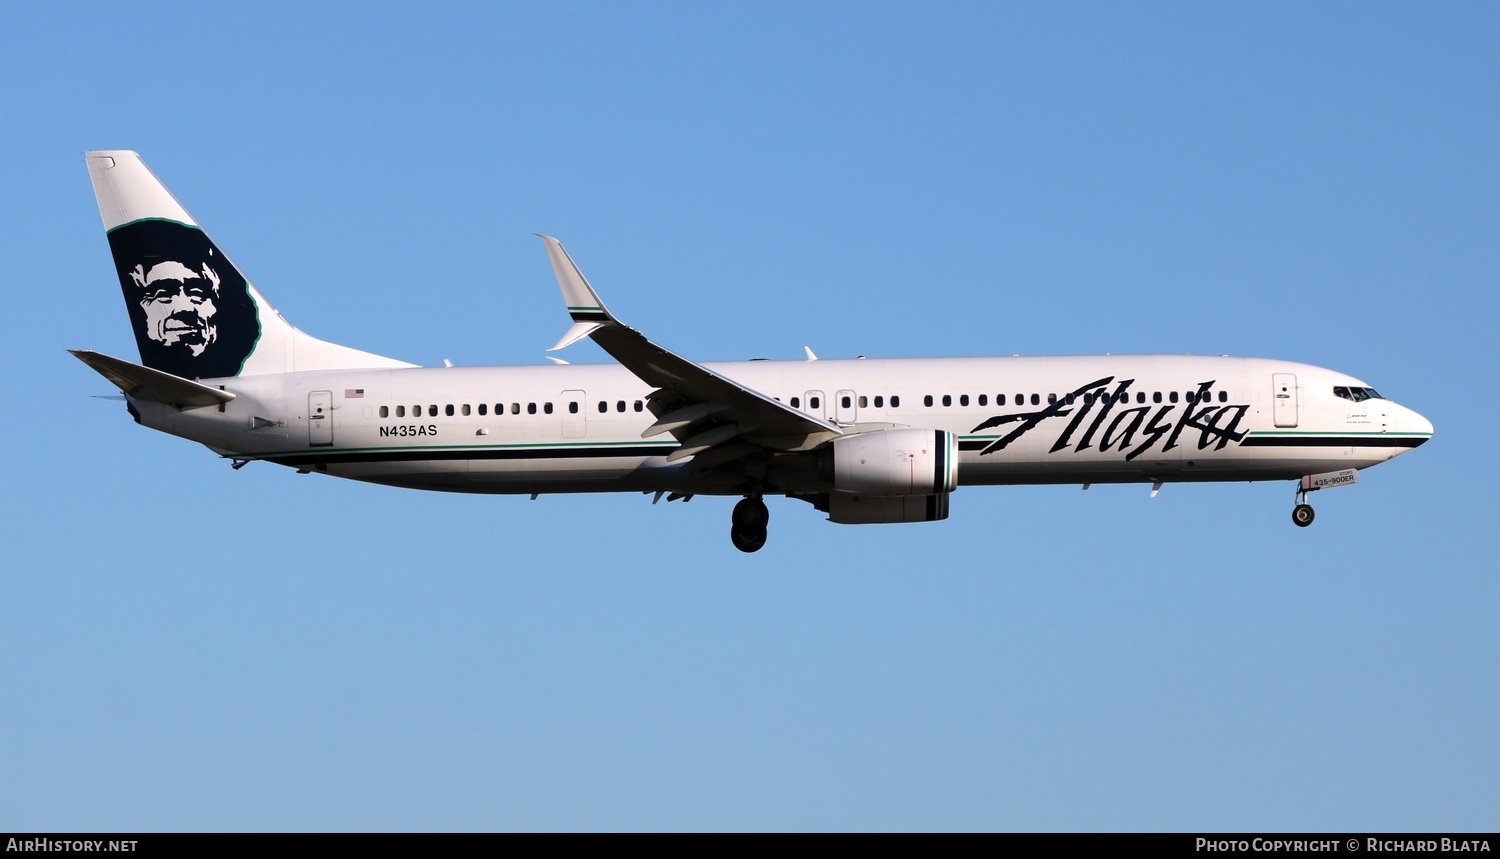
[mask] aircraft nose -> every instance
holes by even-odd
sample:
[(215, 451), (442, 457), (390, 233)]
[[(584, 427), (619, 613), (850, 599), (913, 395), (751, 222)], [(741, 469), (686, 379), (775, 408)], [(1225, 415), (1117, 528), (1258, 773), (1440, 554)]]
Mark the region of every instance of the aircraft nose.
[(1420, 437), (1417, 442), (1418, 446), (1432, 436), (1434, 429), (1433, 424), (1422, 415), (1408, 408), (1403, 408), (1403, 413), (1398, 423), (1398, 431)]

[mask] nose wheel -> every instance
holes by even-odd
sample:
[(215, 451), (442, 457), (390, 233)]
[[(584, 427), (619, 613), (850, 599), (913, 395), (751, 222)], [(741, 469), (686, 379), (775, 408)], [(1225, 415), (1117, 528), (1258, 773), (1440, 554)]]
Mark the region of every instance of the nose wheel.
[(1295, 506), (1292, 515), (1292, 519), (1295, 524), (1300, 527), (1306, 527), (1313, 523), (1315, 514), (1314, 510), (1310, 505), (1302, 503)]
[(736, 549), (746, 553), (753, 553), (763, 547), (767, 539), (767, 527), (769, 519), (769, 512), (761, 497), (756, 495), (746, 497), (736, 504), (732, 512), (731, 540)]
[(1315, 516), (1314, 508), (1306, 503), (1307, 490), (1303, 488), (1303, 484), (1299, 480), (1296, 496), (1296, 505), (1292, 513), (1292, 521), (1299, 527), (1307, 527), (1313, 523)]

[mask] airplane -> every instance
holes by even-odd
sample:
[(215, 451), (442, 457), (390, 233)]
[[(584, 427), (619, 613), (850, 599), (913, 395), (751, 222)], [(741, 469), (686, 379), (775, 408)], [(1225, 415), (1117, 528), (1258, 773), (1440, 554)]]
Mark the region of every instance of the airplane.
[(756, 552), (767, 542), (768, 495), (798, 499), (840, 524), (927, 522), (948, 518), (952, 494), (962, 485), (1150, 483), (1153, 498), (1166, 483), (1296, 480), (1293, 522), (1305, 527), (1315, 519), (1308, 493), (1357, 483), (1359, 472), (1423, 445), (1434, 433), (1430, 421), (1344, 373), (1299, 363), (1259, 358), (1152, 355), (819, 360), (809, 347), (804, 359), (697, 363), (651, 341), (613, 316), (557, 239), (540, 235), (572, 322), (551, 352), (589, 337), (618, 363), (485, 367), (424, 367), (316, 339), (289, 324), (226, 256), (133, 151), (91, 151), (85, 156), (141, 359), (139, 364), (91, 350), (70, 351), (122, 391), (131, 417), (142, 425), (197, 442), (239, 467), (255, 461), (396, 487), (489, 494), (640, 492), (671, 501), (702, 495), (740, 497), (731, 514), (730, 542), (742, 552)]

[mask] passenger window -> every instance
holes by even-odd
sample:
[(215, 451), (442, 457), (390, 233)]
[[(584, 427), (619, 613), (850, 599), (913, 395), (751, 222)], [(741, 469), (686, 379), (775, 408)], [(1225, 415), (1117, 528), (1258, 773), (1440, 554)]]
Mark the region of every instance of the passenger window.
[(1152, 396), (1153, 402), (1158, 404), (1162, 402), (1163, 398), (1161, 392), (1153, 392)]
[(883, 396), (877, 395), (874, 399), (874, 404), (876, 408), (883, 408)]
[(951, 407), (952, 403), (952, 399), (951, 395), (943, 395), (942, 399), (942, 403), (944, 407)]
[(602, 400), (598, 402), (598, 410), (600, 414), (607, 413), (608, 409), (608, 405), (607, 401), (602, 401)]
[(851, 408), (852, 404), (852, 399), (848, 396), (841, 396), (841, 407), (845, 409)]
[(932, 407), (934, 405), (934, 401), (932, 395), (925, 395), (923, 400), (924, 406), (928, 407)]
[(897, 395), (892, 395), (890, 399), (890, 404), (891, 408), (898, 408), (900, 405), (900, 397)]
[(1040, 404), (1040, 395), (1033, 393), (1030, 398), (1031, 405), (1036, 406)]
[(385, 418), (389, 416), (389, 407), (384, 405), (380, 407), (380, 417)]
[(463, 404), (461, 407), (461, 412), (463, 416), (469, 416), (471, 413), (471, 406), (468, 404)]
[(1057, 401), (1057, 395), (1054, 393), (1049, 393), (1047, 396), (1047, 401), (1049, 405), (1054, 405)]
[(790, 405), (794, 408), (800, 408), (800, 397), (793, 396), (790, 400)]
[(577, 414), (579, 411), (579, 404), (575, 401), (570, 401), (568, 408), (570, 414)]
[(405, 417), (406, 410), (403, 404), (396, 407), (396, 415), (398, 418)]
[(550, 402), (544, 402), (543, 409), (545, 414), (553, 414), (553, 404)]
[(454, 406), (451, 404), (447, 404), (445, 407), (445, 415), (450, 417), (454, 415)]
[(436, 417), (438, 414), (438, 406), (434, 404), (430, 404), (428, 408), (428, 413), (430, 417)]
[(635, 400), (634, 403), (634, 411), (638, 413), (643, 411), (644, 407), (642, 400)]
[(1006, 406), (1007, 398), (1005, 394), (998, 394), (996, 397), (995, 402), (997, 406)]
[(487, 413), (487, 404), (482, 403), (478, 405), (478, 414), (481, 416), (485, 416)]
[(527, 413), (530, 415), (535, 415), (537, 412), (537, 408), (536, 403), (532, 402), (527, 404)]
[(960, 406), (967, 407), (969, 404), (969, 395), (965, 394), (960, 396), (959, 402)]
[(809, 398), (809, 408), (814, 409), (820, 408), (820, 397), (813, 396)]
[(1177, 403), (1179, 398), (1178, 397), (1178, 392), (1174, 390), (1174, 391), (1169, 392), (1169, 401), (1172, 403)]
[(1226, 390), (1220, 390), (1218, 393), (1218, 399), (1221, 404), (1227, 402), (1228, 396)]
[(1136, 394), (1136, 402), (1139, 404), (1144, 404), (1146, 401), (1146, 396), (1144, 391), (1138, 391)]
[(627, 408), (626, 402), (622, 400), (617, 402), (616, 407), (617, 412), (624, 413)]
[(987, 394), (979, 394), (977, 400), (978, 406), (983, 407), (987, 405)]
[(864, 395), (859, 395), (859, 407), (864, 409), (868, 405), (867, 401), (867, 397)]

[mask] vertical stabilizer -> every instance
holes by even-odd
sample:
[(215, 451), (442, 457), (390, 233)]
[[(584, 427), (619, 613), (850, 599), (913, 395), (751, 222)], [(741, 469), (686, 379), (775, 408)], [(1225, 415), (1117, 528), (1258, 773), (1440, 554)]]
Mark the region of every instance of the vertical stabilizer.
[(190, 379), (328, 369), (414, 366), (406, 363), (317, 340), (288, 324), (213, 242), (135, 153), (128, 151), (87, 152), (87, 163), (143, 366)]

